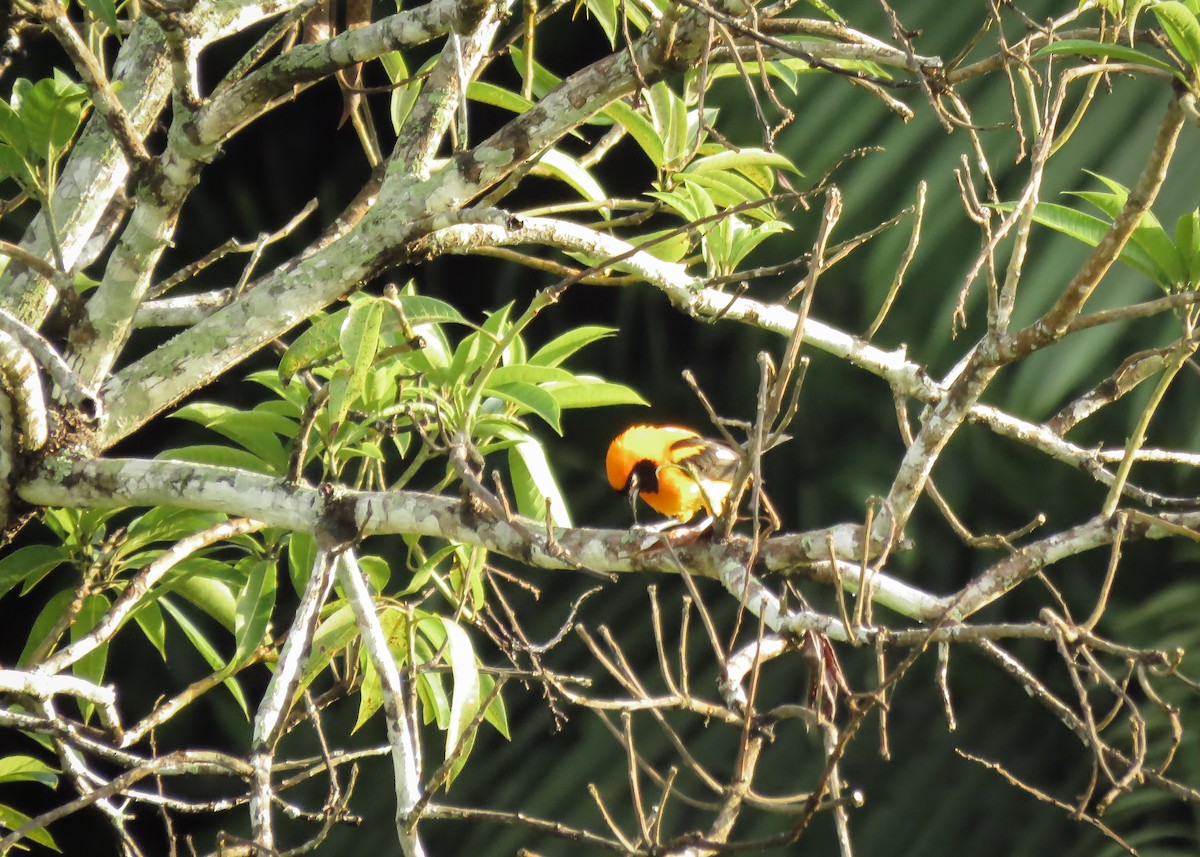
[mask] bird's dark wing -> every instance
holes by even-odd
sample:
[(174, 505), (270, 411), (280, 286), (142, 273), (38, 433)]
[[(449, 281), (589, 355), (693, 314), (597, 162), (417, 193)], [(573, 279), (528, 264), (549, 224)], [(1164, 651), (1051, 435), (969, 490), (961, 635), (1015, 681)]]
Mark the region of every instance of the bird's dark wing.
[(740, 462), (740, 457), (734, 449), (724, 442), (707, 438), (696, 437), (682, 439), (673, 443), (669, 449), (673, 462), (688, 467), (701, 479), (727, 482), (733, 479)]

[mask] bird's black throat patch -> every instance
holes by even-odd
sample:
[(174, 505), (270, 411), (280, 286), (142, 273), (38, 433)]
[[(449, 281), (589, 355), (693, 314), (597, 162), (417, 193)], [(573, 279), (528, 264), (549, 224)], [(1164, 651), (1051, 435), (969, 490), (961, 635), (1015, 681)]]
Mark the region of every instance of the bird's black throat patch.
[(655, 462), (649, 459), (642, 459), (635, 464), (622, 490), (627, 494), (635, 482), (639, 492), (654, 493), (658, 491), (658, 483), (657, 466)]

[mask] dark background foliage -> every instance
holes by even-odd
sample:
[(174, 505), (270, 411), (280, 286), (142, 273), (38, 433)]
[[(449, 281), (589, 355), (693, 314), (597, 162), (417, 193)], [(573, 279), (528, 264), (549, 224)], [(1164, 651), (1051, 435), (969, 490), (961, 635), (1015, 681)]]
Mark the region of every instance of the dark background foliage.
[[(900, 683), (887, 725), (892, 757), (884, 761), (869, 734), (855, 745), (843, 768), (849, 784), (865, 791), (867, 806), (851, 815), (857, 855), (877, 855), (1098, 855), (1116, 852), (1095, 830), (1006, 783), (995, 773), (956, 755), (956, 748), (1001, 761), (1017, 775), (1068, 802), (1085, 786), (1091, 767), (1085, 749), (984, 659), (962, 648), (949, 665), (959, 729), (949, 733), (928, 660)], [(900, 93), (917, 115), (906, 124), (863, 90), (823, 74), (811, 74), (787, 103), (797, 116), (777, 142), (811, 183), (832, 170), (846, 206), (835, 240), (869, 228), (913, 202), (920, 180), (929, 183), (923, 239), (895, 308), (875, 340), (883, 347), (903, 346), (936, 374), (948, 369), (982, 327), (982, 293), (977, 283), (967, 302), (969, 328), (954, 340), (951, 317), (963, 278), (978, 249), (978, 233), (963, 213), (952, 171), (971, 153), (966, 135), (945, 133), (916, 90)], [(587, 350), (576, 365), (638, 388), (653, 408), (574, 412), (564, 416), (564, 437), (545, 440), (578, 524), (626, 526), (629, 510), (604, 482), (601, 463), (608, 440), (628, 422), (650, 419), (708, 429), (703, 411), (679, 374), (690, 368), (722, 415), (752, 418), (760, 349), (779, 356), (782, 340), (726, 322), (700, 324), (678, 314), (651, 288), (574, 287), (529, 332), (532, 343), (584, 322), (617, 326), (620, 334)], [(284, 224), (309, 198), (319, 200), (319, 215), (289, 240), (300, 247), (350, 199), (368, 171), (352, 129), (336, 127), (342, 104), (336, 85), (326, 81), (237, 136), (191, 197), (164, 271), (199, 257), (231, 234), (244, 240)], [(868, 497), (885, 493), (902, 449), (892, 399), (883, 381), (814, 352), (790, 444), (770, 454), (767, 487), (789, 532), (863, 518)], [(557, 723), (539, 690), (509, 685), (510, 743), (488, 729), (449, 796), (452, 803), (518, 807), (542, 817), (597, 821), (585, 787), (593, 782), (612, 807), (624, 808), (627, 776), (617, 743), (591, 714)], [(1014, 530), (1042, 511), (1056, 529), (1095, 515), (1104, 496), (1096, 482), (979, 428), (962, 430), (935, 470), (935, 481), (972, 531)], [(1163, 648), (1200, 643), (1200, 588), (1195, 579), (1197, 547), (1176, 540), (1128, 548), (1103, 630)], [(1101, 89), (1083, 125), (1051, 165), (1046, 195), (1095, 185), (1083, 168), (1132, 184), (1168, 95), (1159, 84), (1117, 77)], [(1039, 419), (1111, 372), (1123, 354), (1168, 341), (1167, 318), (1159, 318), (1080, 334), (1011, 370), (993, 387), (988, 399), (1017, 414)], [(846, 330), (864, 331), (877, 311), (908, 236), (906, 225), (876, 240), (822, 277), (812, 313)], [(553, 280), (547, 275), (484, 258), (451, 258), (410, 270), (420, 291), (452, 302), (474, 319)], [(631, 659), (655, 671), (646, 589), (653, 584), (669, 616), (677, 616), (682, 583), (629, 576), (587, 600), (579, 618), (588, 625), (610, 624)], [(1200, 846), (1200, 817), (1157, 792), (1145, 791), (1116, 804), (1105, 819), (1147, 855), (1195, 854)], [(909, 524), (920, 551), (895, 557), (890, 570), (935, 593), (956, 589), (986, 560), (962, 545), (927, 501)], [(985, 24), (985, 4), (903, 0), (895, 8), (922, 53), (952, 56)], [(381, 761), (365, 769), (355, 806), (370, 823), (332, 833), (326, 852), (393, 853), (391, 770)], [(1019, 187), (1026, 164), (1015, 164), (1010, 94), (1003, 76), (994, 75), (964, 88), (978, 123), (1003, 126), (983, 134), (1000, 187)], [(525, 847), (541, 853), (586, 853), (522, 830), (432, 823), (425, 827), (430, 853), (504, 855)], [(1034, 236), (1023, 289), (1029, 312), (1049, 303), (1086, 252), (1083, 246), (1045, 230)], [(522, 607), (531, 639), (551, 637), (589, 581), (559, 573), (526, 572), (543, 593)], [(771, 750), (795, 761), (757, 784), (766, 793), (797, 792), (822, 765), (819, 739), (794, 725), (781, 729)], [(1152, 426), (1151, 442), (1195, 449), (1200, 437), (1195, 405), (1200, 378), (1183, 374)], [(1189, 127), (1156, 210), (1164, 224), (1197, 204), (1200, 134)], [(114, 670), (144, 673), (148, 698), (185, 679), (189, 651), (174, 647), (183, 662), (163, 665), (144, 643), (111, 660)], [(582, 28), (560, 15), (541, 36), (537, 56), (552, 71), (574, 66), (593, 45), (580, 44)], [(1053, 577), (1077, 611), (1088, 611), (1106, 560), (1087, 555), (1054, 568)], [(724, 126), (738, 143), (761, 144), (760, 130), (736, 82), (717, 88)], [(202, 701), (213, 742), (248, 744), (248, 726), (227, 695)], [(767, 242), (754, 260), (767, 264), (792, 257), (812, 239), (819, 212), (799, 210), (792, 219), (795, 230)], [(1095, 295), (1096, 308), (1155, 296), (1153, 285), (1128, 268), (1116, 267)], [(643, 187), (650, 176), (631, 144), (610, 158), (600, 181), (615, 194)], [(720, 771), (737, 736), (714, 737), (693, 720), (679, 723), (694, 752)], [(161, 419), (123, 445), (140, 451), (189, 443), (190, 424)], [(1110, 409), (1087, 432), (1123, 438), (1149, 389)], [(561, 672), (594, 674), (598, 667), (570, 635), (546, 660)], [(1032, 614), (1050, 599), (1034, 581), (993, 609), (994, 618)], [(1014, 651), (1062, 688), (1067, 680), (1050, 646), (1029, 644)], [(874, 681), (874, 652), (839, 649), (852, 688)], [(792, 853), (829, 853), (835, 848), (830, 820), (822, 816)], [(1142, 479), (1167, 491), (1198, 494), (1195, 473), (1154, 473), (1148, 465)], [(872, 3), (841, 10), (863, 31), (885, 34), (887, 23)], [(767, 669), (772, 695), (802, 697), (803, 676)], [(1200, 749), (1190, 737), (1176, 762), (1180, 780), (1200, 780)], [(645, 726), (636, 735), (648, 761), (660, 762), (671, 752), (660, 734)], [(56, 835), (68, 853), (85, 853), (90, 835), (81, 819)], [(693, 687), (711, 687), (716, 675), (696, 634)], [(201, 397), (236, 400), (248, 394), (240, 370)], [(236, 261), (209, 269), (196, 288), (224, 286), (239, 274)], [(37, 76), (59, 60), (35, 48), (20, 59), (22, 74)], [(1065, 11), (1069, 3), (1028, 0), (1017, 5), (1034, 20)], [(734, 606), (722, 590), (700, 586), (716, 616), (731, 622)], [(788, 277), (754, 284), (752, 294), (769, 298), (795, 285)], [(245, 49), (241, 43), (214, 48), (204, 60), (215, 69)], [(332, 711), (330, 734), (348, 732), (355, 711)], [(485, 109), (471, 115), (473, 138), (495, 121)], [(383, 735), (378, 717), (352, 740), (364, 744)], [(263, 257), (264, 268), (291, 252), (287, 243)], [(428, 752), (435, 755), (440, 739), (431, 732)]]

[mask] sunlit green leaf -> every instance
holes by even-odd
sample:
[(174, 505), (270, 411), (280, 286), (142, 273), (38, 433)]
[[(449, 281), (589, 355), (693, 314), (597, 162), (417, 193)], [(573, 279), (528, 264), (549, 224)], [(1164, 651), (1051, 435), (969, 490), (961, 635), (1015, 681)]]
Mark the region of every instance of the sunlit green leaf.
[[(382, 689), (379, 677), (370, 661), (364, 647), (360, 654), (360, 661), (363, 677), (362, 684), (359, 694), (359, 711), (352, 731), (356, 731), (382, 706)], [(389, 650), (399, 665), (406, 661), (408, 648), (408, 631), (407, 618), (402, 610), (393, 607), (382, 611), (379, 618), (383, 636)]]
[[(1034, 210), (1034, 221), (1068, 235), (1090, 246), (1096, 246), (1110, 228), (1111, 224), (1097, 217), (1055, 203), (1039, 202)], [(1157, 280), (1159, 274), (1152, 258), (1142, 250), (1131, 243), (1127, 243), (1119, 258), (1123, 262), (1132, 266), (1152, 279)], [(1011, 204), (1006, 203), (996, 206), (1000, 211), (1012, 211)]]
[(798, 175), (801, 174), (789, 158), (777, 152), (770, 152), (757, 148), (746, 148), (738, 150), (730, 150), (698, 158), (689, 164), (685, 172), (700, 173), (723, 172), (733, 170), (741, 170), (751, 167), (767, 167), (789, 171)]
[(56, 160), (66, 148), (79, 127), (82, 109), (87, 97), (86, 87), (60, 76), (38, 80), (23, 96), (19, 111), (31, 153), (36, 157), (44, 161)]
[(293, 531), (288, 538), (288, 559), (289, 575), (292, 581), (295, 591), (298, 595), (303, 593), (315, 562), (316, 550), (315, 538), (308, 532)]
[(687, 230), (672, 229), (654, 231), (636, 237), (630, 242), (639, 246), (643, 246), (646, 252), (659, 259), (669, 262), (679, 262), (687, 255), (692, 248), (692, 240)]
[(53, 789), (57, 786), (59, 771), (36, 758), (24, 755), (13, 755), (0, 758), (0, 783), (29, 782), (36, 782)]
[(549, 503), (552, 523), (557, 526), (571, 527), (569, 510), (541, 444), (533, 439), (527, 439), (510, 447), (508, 453), (513, 492), (519, 513), (538, 521), (545, 521), (548, 502)]
[(133, 614), (133, 618), (147, 639), (156, 649), (164, 661), (166, 660), (166, 625), (161, 609), (157, 603), (150, 601), (141, 605)]
[(170, 585), (171, 590), (177, 592), (220, 624), (224, 629), (233, 632), (236, 622), (236, 593), (242, 587), (231, 582), (230, 568), (228, 563), (193, 557), (177, 566), (177, 570), (185, 572), (183, 576), (174, 579)]
[(662, 167), (664, 163), (664, 140), (651, 121), (643, 114), (621, 101), (610, 103), (602, 112), (622, 126), (644, 151), (654, 166)]
[(322, 317), (312, 323), (310, 327), (300, 334), (288, 348), (279, 363), (279, 377), (286, 379), (304, 369), (329, 361), (338, 353), (340, 330), (350, 310), (346, 308)]
[(554, 396), (541, 387), (521, 382), (514, 382), (495, 387), (487, 386), (486, 393), (505, 400), (517, 405), (520, 413), (533, 413), (540, 417), (558, 433), (561, 434), (561, 408)]
[(350, 366), (344, 394), (335, 402), (332, 389), (330, 399), (331, 418), (336, 423), (342, 422), (352, 404), (359, 399), (366, 382), (366, 378), (377, 353), (380, 330), (384, 314), (384, 305), (382, 301), (368, 299), (354, 303), (339, 333), (340, 348)]
[[(552, 149), (545, 152), (539, 161), (539, 166), (563, 181), (579, 193), (583, 198), (593, 202), (601, 202), (608, 198), (605, 191), (588, 170), (584, 168), (573, 158), (557, 149)], [(609, 213), (608, 207), (598, 209), (606, 218)]]
[[(615, 46), (620, 16), (618, 0), (586, 0), (586, 10), (599, 24), (609, 42), (610, 46)], [(577, 0), (576, 9), (581, 5)]]
[(454, 306), (440, 299), (422, 295), (402, 293), (397, 296), (397, 301), (403, 310), (408, 321), (413, 325), (424, 324), (437, 324), (446, 323), (467, 324), (466, 320)]
[(481, 81), (472, 81), (468, 84), (467, 95), (470, 99), (504, 109), (519, 114), (524, 112), (534, 105), (534, 102), (517, 93), (493, 84)]
[(1194, 210), (1180, 216), (1176, 223), (1175, 232), (1175, 243), (1178, 251), (1187, 268), (1187, 282), (1190, 288), (1196, 288), (1200, 283), (1200, 210)]
[[(536, 61), (533, 64), (534, 75), (532, 86), (533, 94), (539, 99), (561, 82), (561, 78), (551, 72)], [(524, 81), (526, 72), (525, 51), (520, 47), (511, 47), (510, 52), (513, 66)]]
[(173, 542), (225, 520), (227, 516), (220, 513), (202, 511), (166, 506), (160, 506), (151, 509), (137, 518), (128, 525), (125, 538), (121, 546), (121, 552), (125, 555), (130, 555), (155, 542)]
[(225, 405), (208, 402), (195, 402), (181, 408), (171, 416), (198, 423), (219, 433), (243, 447), (279, 472), (286, 468), (288, 454), (278, 437), (290, 439), (296, 435), (298, 428), (296, 421), (281, 415), (258, 409), (246, 411)]
[(489, 378), (489, 386), (499, 386), (507, 383), (520, 382), (535, 384), (546, 382), (572, 382), (575, 376), (571, 372), (552, 366), (540, 365), (530, 362), (497, 367), (491, 374)]
[(565, 360), (589, 344), (611, 336), (617, 332), (616, 328), (594, 325), (584, 325), (572, 329), (558, 336), (538, 349), (528, 360), (530, 364), (544, 366), (558, 366)]
[(1150, 7), (1175, 50), (1190, 67), (1194, 76), (1200, 73), (1200, 23), (1193, 12), (1184, 4), (1175, 0), (1159, 0)]
[[(16, 830), (21, 828), (30, 821), (30, 817), (7, 805), (0, 804), (0, 826), (10, 830)], [(33, 842), (61, 853), (61, 850), (49, 832), (43, 827), (38, 827), (28, 832), (25, 836)], [(23, 844), (17, 846), (24, 848)]]
[(155, 457), (160, 460), (180, 461), (240, 469), (275, 476), (283, 475), (281, 471), (271, 464), (248, 452), (236, 448), (214, 445), (194, 445), (168, 450)]
[[(485, 713), (485, 721), (489, 723), (505, 738), (511, 740), (506, 711), (503, 701), (503, 694), (497, 694), (492, 700)], [(480, 692), (482, 698), (487, 698), (495, 684), (495, 678), (485, 673), (480, 674)]]
[(392, 89), (389, 111), (393, 131), (397, 133), (401, 130), (421, 89), (422, 81), (411, 79), (401, 52), (395, 51), (381, 55), (380, 60), (391, 82), (398, 83), (412, 81)]
[(39, 186), (27, 160), (9, 145), (5, 143), (0, 143), (0, 179), (9, 178), (13, 179), (22, 189), (31, 190)]
[(624, 385), (581, 376), (569, 384), (555, 384), (544, 387), (554, 398), (561, 409), (569, 409), (633, 405), (647, 406), (648, 402), (634, 390)]
[(386, 587), (391, 575), (391, 567), (385, 558), (374, 555), (362, 555), (358, 557), (358, 562), (372, 589), (376, 592), (380, 592)]
[(353, 611), (350, 605), (343, 602), (319, 623), (313, 637), (310, 655), (305, 665), (299, 689), (304, 689), (322, 672), (327, 668), (332, 658), (347, 647), (359, 635)]
[(6, 102), (0, 100), (0, 140), (12, 149), (16, 156), (25, 161), (32, 156), (31, 148), (23, 120), (16, 110)]
[(251, 563), (246, 585), (238, 595), (235, 624), (236, 649), (231, 662), (238, 663), (250, 655), (264, 642), (275, 604), (276, 588), (276, 562), (272, 559), (261, 559)]
[(1122, 62), (1139, 64), (1171, 74), (1177, 77), (1181, 76), (1178, 69), (1160, 59), (1139, 50), (1127, 46), (1082, 39), (1064, 39), (1043, 47), (1034, 53), (1034, 57), (1055, 54), (1070, 54), (1093, 58), (1106, 58)]
[(480, 676), (472, 643), (465, 630), (453, 621), (444, 617), (436, 617), (436, 620), (422, 620), (422, 627), (431, 621), (440, 621), (446, 636), (446, 645), (443, 650), (443, 656), (450, 666), (453, 680), (449, 725), (447, 729), (445, 757), (449, 758), (457, 747), (459, 740), (465, 736), (467, 728), (475, 716), (481, 701), (480, 690)]
[(114, 0), (80, 0), (83, 6), (98, 20), (106, 26), (109, 32), (114, 35), (120, 35), (121, 31)]

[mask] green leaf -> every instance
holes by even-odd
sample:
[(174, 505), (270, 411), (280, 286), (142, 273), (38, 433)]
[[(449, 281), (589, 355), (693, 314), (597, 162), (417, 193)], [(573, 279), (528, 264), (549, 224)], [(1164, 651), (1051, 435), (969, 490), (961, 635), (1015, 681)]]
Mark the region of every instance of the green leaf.
[[(607, 199), (605, 191), (588, 170), (584, 168), (573, 158), (556, 149), (550, 149), (543, 154), (539, 161), (539, 166), (563, 181), (579, 193), (583, 198), (592, 202), (601, 202)], [(607, 218), (611, 210), (607, 207), (601, 207), (599, 212)]]
[(23, 120), (16, 110), (6, 102), (0, 100), (0, 138), (23, 162), (28, 161), (32, 154), (31, 149)]
[[(30, 821), (30, 817), (7, 805), (0, 804), (0, 826), (10, 830), (18, 830)], [(43, 827), (38, 827), (27, 833), (26, 838), (33, 842), (61, 853), (61, 850), (47, 830)]]
[(789, 230), (787, 224), (776, 221), (750, 226), (736, 217), (723, 224), (729, 231), (728, 245), (722, 262), (732, 272), (760, 243), (772, 235)]
[(198, 402), (183, 406), (171, 416), (198, 423), (217, 432), (241, 446), (279, 471), (287, 469), (288, 453), (278, 438), (282, 437), (291, 440), (298, 432), (298, 423), (293, 419), (265, 410), (245, 411), (225, 405), (207, 402)]
[[(718, 208), (726, 209), (735, 207), (747, 202), (762, 200), (765, 195), (755, 183), (735, 173), (729, 172), (713, 173), (677, 173), (677, 178), (683, 183), (703, 190)], [(760, 221), (773, 222), (777, 220), (775, 208), (769, 205), (760, 205), (739, 211), (738, 216), (752, 218)]]
[(276, 591), (276, 562), (272, 559), (260, 559), (251, 564), (247, 581), (237, 600), (235, 627), (236, 650), (230, 662), (236, 665), (252, 654), (265, 639), (275, 605)]
[(33, 190), (41, 186), (35, 177), (27, 160), (12, 147), (5, 143), (0, 143), (0, 179), (11, 178), (24, 190)]
[(725, 78), (742, 78), (744, 71), (752, 79), (760, 77), (764, 68), (768, 75), (782, 81), (793, 95), (797, 94), (801, 75), (820, 73), (807, 62), (799, 58), (785, 58), (761, 64), (757, 62), (745, 62), (740, 69), (736, 63), (716, 63), (711, 66), (710, 80)]
[(19, 111), (26, 133), (30, 150), (34, 157), (47, 162), (56, 160), (69, 144), (79, 126), (88, 91), (81, 85), (62, 77), (40, 79), (23, 95)]
[(343, 602), (321, 621), (314, 633), (310, 655), (305, 665), (300, 684), (301, 691), (305, 688), (322, 672), (327, 668), (333, 657), (346, 648), (359, 635), (353, 611), (350, 605)]
[(561, 436), (561, 408), (553, 395), (541, 387), (521, 382), (515, 382), (494, 387), (489, 386), (485, 389), (485, 393), (505, 400), (517, 405), (520, 413), (533, 413), (540, 417)]
[[(449, 758), (455, 751), (460, 739), (466, 739), (466, 732), (481, 703), (480, 676), (472, 643), (465, 630), (452, 620), (444, 617), (436, 617), (432, 620), (422, 620), (422, 627), (430, 621), (436, 621), (441, 624), (446, 636), (446, 645), (441, 653), (450, 666), (453, 682), (449, 724), (447, 731), (445, 758)], [(463, 753), (463, 761), (467, 754)]]
[[(489, 723), (507, 740), (511, 740), (506, 711), (502, 695), (498, 694), (492, 699), (485, 714), (485, 721)], [(491, 693), (496, 681), (492, 676), (481, 672), (480, 679), (480, 688), (481, 698), (487, 698)]]
[(193, 556), (177, 565), (170, 579), (169, 589), (177, 592), (220, 624), (226, 630), (233, 632), (236, 622), (236, 600), (234, 592), (241, 590), (245, 578), (228, 563), (203, 557)]
[(648, 92), (646, 101), (654, 127), (659, 137), (663, 142), (663, 166), (679, 163), (686, 153), (686, 108), (683, 104), (683, 99), (676, 95), (667, 83), (661, 81), (652, 86)]
[(0, 783), (29, 782), (36, 782), (54, 789), (57, 785), (59, 771), (36, 758), (24, 755), (14, 755), (0, 758)]
[[(370, 660), (364, 647), (360, 654), (363, 676), (362, 685), (359, 692), (360, 701), (357, 719), (351, 731), (356, 732), (382, 705), (382, 692), (380, 680)], [(408, 644), (407, 617), (403, 611), (393, 606), (382, 611), (379, 618), (382, 632), (388, 648), (399, 666), (407, 662)]]
[(684, 219), (691, 222), (698, 220), (701, 216), (689, 191), (691, 187), (687, 186), (668, 191), (651, 191), (646, 195), (664, 202)]
[[(85, 598), (75, 619), (70, 625), (70, 640), (74, 642), (86, 636), (101, 620), (110, 606), (107, 598), (100, 594), (92, 594)], [(109, 644), (103, 643), (71, 665), (73, 674), (94, 684), (102, 684), (105, 673)], [(94, 709), (94, 704), (81, 698), (77, 702), (85, 723), (89, 720)]]
[(380, 61), (392, 83), (400, 83), (410, 81), (404, 85), (395, 87), (392, 91), (390, 101), (390, 118), (394, 132), (399, 133), (404, 124), (419, 93), (422, 85), (420, 81), (411, 80), (406, 64), (401, 53), (396, 50), (382, 55)]
[(464, 324), (468, 323), (459, 311), (452, 305), (439, 299), (421, 295), (401, 293), (396, 299), (408, 320), (412, 325), (449, 323)]
[[(1072, 237), (1092, 247), (1096, 246), (1107, 232), (1111, 224), (1099, 218), (1055, 203), (1038, 202), (1033, 215), (1035, 221)], [(1121, 261), (1140, 271), (1153, 280), (1158, 281), (1159, 273), (1152, 258), (1136, 245), (1131, 242), (1126, 245), (1119, 257)], [(1004, 203), (995, 207), (1002, 211), (1011, 211), (1013, 207), (1011, 203)]]
[(381, 592), (390, 580), (391, 568), (387, 560), (382, 557), (374, 555), (363, 555), (358, 557), (358, 562), (374, 592)]
[(1187, 282), (1189, 288), (1194, 289), (1200, 286), (1200, 210), (1195, 210), (1180, 216), (1176, 223), (1175, 232), (1176, 247), (1187, 268)]
[(468, 84), (467, 91), (467, 97), (473, 100), (513, 112), (519, 114), (523, 113), (533, 106), (534, 102), (517, 93), (492, 84), (481, 81), (473, 81)]
[(450, 382), (456, 384), (469, 384), (473, 374), (485, 363), (493, 348), (503, 337), (509, 326), (509, 319), (513, 303), (511, 302), (490, 314), (478, 331), (464, 338), (456, 349), (447, 373)]
[(445, 546), (423, 559), (403, 590), (397, 593), (397, 597), (402, 597), (416, 592), (425, 586), (431, 577), (438, 572), (438, 567), (445, 559), (453, 554), (458, 550), (458, 546), (454, 544)]
[[(1130, 236), (1128, 247), (1142, 254), (1151, 261), (1155, 271), (1152, 277), (1160, 286), (1169, 287), (1186, 279), (1185, 267), (1175, 246), (1153, 213), (1146, 211)], [(1088, 191), (1076, 191), (1068, 194), (1089, 202), (1113, 220), (1119, 216), (1128, 198), (1128, 189), (1119, 183), (1100, 174), (1086, 171), (1109, 188), (1111, 193)]]
[(121, 32), (114, 0), (79, 0), (82, 4), (94, 17), (105, 25), (110, 33), (119, 36)]
[(380, 330), (384, 313), (384, 302), (367, 298), (357, 302), (352, 306), (339, 334), (340, 347), (351, 369), (344, 393), (335, 403), (331, 389), (331, 419), (336, 424), (342, 422), (352, 404), (360, 398), (378, 349)]
[(133, 614), (133, 618), (147, 639), (156, 649), (164, 661), (166, 660), (165, 641), (166, 629), (165, 620), (158, 604), (152, 601), (148, 601), (139, 607)]
[(337, 353), (339, 345), (339, 334), (343, 323), (349, 313), (349, 309), (345, 308), (313, 321), (310, 327), (298, 336), (288, 348), (280, 360), (279, 367), (279, 378), (286, 379), (305, 369), (331, 360)]
[(1175, 0), (1160, 0), (1150, 7), (1176, 51), (1191, 68), (1193, 76), (1200, 74), (1200, 23), (1186, 5)]
[(631, 239), (630, 243), (643, 247), (649, 253), (659, 259), (669, 262), (678, 262), (688, 255), (692, 248), (692, 240), (686, 230), (672, 229), (665, 229), (642, 234)]
[(520, 382), (535, 384), (546, 382), (572, 382), (575, 376), (571, 372), (552, 366), (537, 365), (532, 363), (520, 363), (511, 365), (497, 367), (489, 377), (489, 386), (498, 386), (509, 383)]
[(508, 450), (512, 486), (519, 513), (540, 522), (545, 520), (547, 506), (549, 502), (552, 523), (556, 526), (567, 527), (571, 526), (568, 506), (551, 469), (543, 447), (536, 439), (528, 438), (512, 446)]
[(724, 172), (734, 170), (743, 171), (753, 167), (767, 167), (789, 171), (797, 175), (802, 175), (789, 158), (779, 153), (751, 147), (738, 150), (729, 150), (698, 158), (688, 165), (684, 173), (701, 173)]
[[(196, 650), (215, 672), (222, 673), (228, 672), (228, 668), (216, 650), (201, 631), (176, 607), (168, 599), (164, 598), (159, 601), (175, 621)], [(235, 678), (231, 676), (222, 681), (247, 718), (249, 717), (249, 708), (244, 694)]]
[(357, 372), (360, 365), (369, 365), (374, 358), (377, 351), (385, 304), (380, 300), (369, 298), (354, 302), (339, 330), (339, 345), (342, 353), (346, 360)]
[(61, 546), (41, 545), (30, 545), (18, 549), (0, 560), (0, 597), (15, 586), (28, 580), (36, 583), (52, 570), (68, 559), (67, 553)]
[(49, 635), (74, 598), (74, 592), (70, 589), (64, 589), (51, 597), (47, 602), (33, 623), (24, 647), (16, 664), (21, 667), (31, 666), (30, 659), (35, 651)]
[(587, 10), (600, 26), (608, 40), (611, 47), (615, 46), (617, 33), (620, 19), (619, 4), (618, 0), (587, 0), (586, 5)]
[(1070, 54), (1093, 58), (1106, 58), (1126, 63), (1139, 64), (1171, 74), (1182, 79), (1178, 69), (1158, 58), (1128, 46), (1081, 39), (1065, 39), (1046, 46), (1035, 52), (1034, 57), (1057, 54)]
[(529, 359), (528, 364), (555, 367), (580, 350), (590, 344), (611, 336), (617, 332), (616, 328), (594, 325), (584, 325), (565, 332), (539, 348)]
[(662, 137), (648, 118), (623, 102), (617, 101), (607, 106), (602, 113), (622, 126), (644, 151), (656, 168), (661, 168), (664, 164), (664, 155), (665, 145)]
[[(534, 78), (532, 82), (532, 92), (539, 99), (561, 82), (561, 78), (555, 75), (535, 60), (533, 64)], [(526, 71), (525, 51), (520, 48), (512, 47), (509, 52), (515, 69), (524, 81)]]
[(292, 581), (296, 594), (300, 595), (304, 591), (315, 562), (316, 552), (316, 545), (315, 538), (309, 533), (295, 531), (290, 534), (288, 542), (288, 559), (289, 575)]
[(604, 381), (586, 376), (580, 376), (571, 384), (549, 385), (544, 388), (553, 396), (561, 409), (572, 409), (631, 405), (648, 406), (648, 402), (636, 391), (624, 385)]
[(283, 475), (282, 471), (251, 453), (236, 448), (214, 445), (193, 445), (165, 451), (156, 456), (157, 460), (181, 461), (247, 470), (258, 473), (275, 476)]
[(122, 555), (128, 556), (155, 542), (173, 542), (226, 520), (226, 516), (220, 513), (199, 511), (168, 506), (159, 506), (149, 510), (130, 523), (127, 529), (125, 538), (120, 547)]

